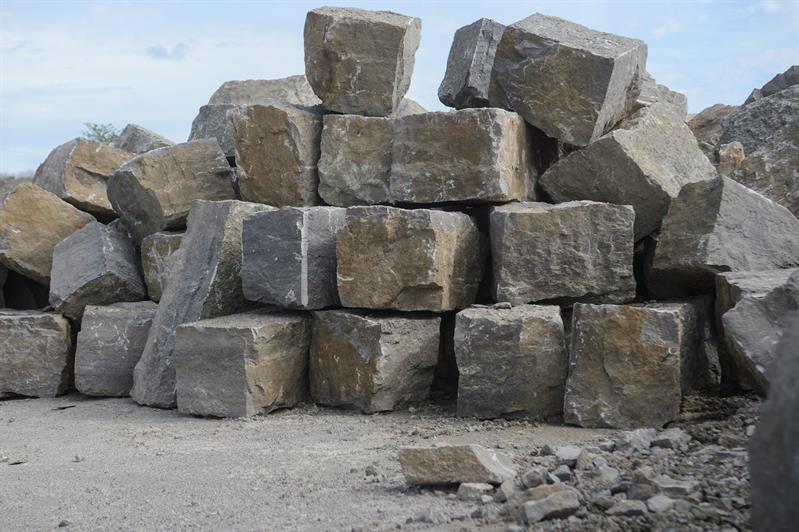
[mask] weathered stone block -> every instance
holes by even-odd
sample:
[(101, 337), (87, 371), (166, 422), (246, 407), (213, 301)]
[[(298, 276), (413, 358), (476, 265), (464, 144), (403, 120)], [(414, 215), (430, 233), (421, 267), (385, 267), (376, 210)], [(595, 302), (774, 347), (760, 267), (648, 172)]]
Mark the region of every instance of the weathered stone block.
[(235, 198), (232, 184), (233, 172), (218, 144), (211, 140), (198, 140), (169, 147), (157, 149), (138, 156), (117, 169), (108, 185), (108, 194), (112, 205), (138, 243), (146, 236), (162, 230), (179, 228), (185, 224), (193, 200), (222, 200)]
[(269, 206), (236, 201), (211, 202), (199, 200), (193, 203), (186, 232), (180, 247), (170, 261), (166, 285), (142, 356), (134, 371), (134, 385), (130, 396), (139, 404), (167, 408), (175, 407), (175, 374), (173, 354), (175, 342), (175, 330), (180, 324), (232, 314), (250, 306), (244, 299), (241, 286), (241, 233), (242, 221), (247, 215), (273, 209)]
[(319, 186), (319, 194), (324, 201), (332, 205), (342, 206), (387, 203), (389, 199), (390, 173), (391, 169), (394, 119), (379, 117), (366, 117), (358, 115), (337, 115), (331, 114), (325, 116), (321, 139), (321, 156), (318, 164)]
[(505, 301), (518, 304), (547, 300), (597, 302), (624, 302), (635, 298), (635, 280), (633, 274), (633, 258), (634, 248), (633, 227), (635, 214), (631, 206), (582, 201), (555, 205), (531, 202), (513, 203), (493, 208), (490, 217), (493, 276), (492, 292), (496, 301)]
[(719, 140), (719, 144), (725, 144), (735, 141), (740, 141), (746, 154), (752, 153), (762, 146), (777, 132), (783, 128), (799, 121), (799, 85), (795, 85), (739, 108), (723, 119), (722, 124), (724, 131)]
[(716, 104), (705, 109), (691, 118), (687, 124), (692, 131), (696, 138), (699, 146), (711, 162), (716, 162), (715, 153), (721, 137), (724, 131), (722, 124), (723, 119), (738, 109), (738, 106), (733, 106), (721, 104)]
[(413, 485), (435, 485), (458, 484), (468, 482), (482, 482), (498, 485), (515, 477), (516, 467), (507, 455), (478, 445), (443, 445), (435, 447), (400, 447), (399, 452), (399, 459), (406, 481)]
[(174, 353), (177, 379), (177, 403), (179, 412), (196, 415), (219, 417), (245, 417), (293, 406), (307, 397), (308, 386), (307, 381), (308, 353), (311, 333), (310, 318), (308, 314), (262, 311), (208, 319), (182, 325), (177, 328)]
[(654, 105), (656, 103), (661, 102), (670, 106), (678, 117), (683, 121), (687, 120), (688, 110), (688, 101), (687, 96), (681, 93), (670, 90), (667, 86), (659, 84), (656, 81), (647, 71), (643, 73), (641, 87), (641, 92), (637, 100), (636, 105), (642, 107)]
[(521, 114), (527, 122), (542, 130), (549, 136), (571, 145), (586, 146), (607, 132), (632, 110), (641, 90), (641, 77), (645, 71), (647, 47), (642, 41), (599, 32), (556, 17), (535, 14), (506, 28), (495, 55), (490, 96), (492, 106), (507, 107)]
[(418, 114), (397, 119), (395, 123), (390, 181), (390, 198), (392, 202), (425, 204), (461, 201), (478, 202), (499, 202), (535, 198), (534, 174), (532, 166), (531, 141), (525, 122), (519, 115), (499, 109), (489, 108)]
[(156, 302), (160, 301), (165, 281), (165, 277), (171, 257), (179, 249), (184, 233), (174, 232), (158, 232), (143, 238), (141, 245), (141, 263), (148, 295), (150, 299)]
[(157, 307), (153, 302), (148, 301), (129, 303), (118, 303), (106, 306), (88, 305), (84, 312), (80, 331), (77, 337), (77, 346), (75, 356), (75, 384), (78, 391), (86, 395), (95, 396), (127, 397), (133, 385), (133, 371), (142, 354)]
[(53, 252), (54, 247), (65, 238), (95, 219), (92, 215), (81, 211), (50, 193), (33, 184), (26, 183), (19, 186), (6, 195), (0, 198), (0, 262), (8, 268), (43, 284), (48, 284), (50, 280)]
[(504, 25), (488, 18), (482, 18), (472, 24), (459, 28), (455, 33), (448, 57), (445, 75), (438, 90), (438, 98), (445, 106), (459, 108), (489, 107), (489, 90), (491, 79), (491, 74), (497, 47), (505, 29)]
[(106, 305), (119, 302), (143, 300), (146, 296), (146, 289), (138, 264), (136, 249), (132, 242), (122, 233), (98, 222), (91, 222), (62, 241), (54, 247), (49, 301), (56, 311), (74, 319), (81, 319), (85, 305)]
[(191, 129), (188, 141), (194, 141), (206, 139), (214, 139), (218, 144), (226, 156), (230, 160), (235, 160), (235, 148), (233, 138), (233, 130), (232, 119), (229, 115), (229, 112), (237, 110), (238, 106), (230, 104), (208, 104), (200, 107), (197, 115), (192, 122)]
[(709, 293), (713, 290), (715, 273), (726, 271), (755, 271), (799, 267), (799, 221), (790, 211), (727, 177), (719, 177), (713, 180), (686, 185), (672, 203), (660, 234), (649, 276), (650, 291), (658, 297), (673, 297), (691, 293)]
[(131, 153), (138, 155), (155, 149), (173, 146), (174, 142), (150, 130), (136, 124), (130, 123), (122, 131), (119, 136), (112, 144), (113, 147)]
[(313, 333), (310, 354), (311, 397), (317, 404), (354, 408), (369, 413), (394, 410), (411, 402), (423, 401), (428, 397), (439, 352), (440, 318), (434, 315), (420, 314), (378, 314), (359, 311), (331, 310), (314, 312)]
[(258, 213), (246, 218), (243, 223), (242, 236), (243, 257), (241, 274), (244, 297), (249, 300), (294, 309), (317, 309), (340, 305), (336, 284), (336, 232), (344, 223), (346, 209), (334, 207), (285, 207), (277, 210)]
[(54, 149), (36, 171), (33, 182), (35, 184), (82, 210), (102, 218), (112, 218), (116, 216), (107, 197), (107, 183), (117, 167), (134, 157), (134, 154), (83, 138), (76, 138)]
[(389, 116), (393, 114), (410, 85), (415, 53), (419, 45), (422, 20), (384, 11), (369, 11), (351, 8), (322, 7), (308, 12), (304, 28), (305, 70), (309, 83), (326, 108), (339, 113), (372, 116)]
[(540, 184), (555, 201), (586, 200), (632, 205), (636, 212), (635, 237), (638, 241), (657, 229), (668, 210), (671, 199), (677, 196), (685, 184), (712, 178), (716, 174), (713, 166), (698, 148), (696, 140), (687, 126), (666, 104), (660, 103), (641, 109), (621, 123), (617, 128), (582, 150), (574, 151), (550, 167), (540, 178)]
[(723, 272), (716, 275), (715, 282), (715, 296), (716, 313), (719, 319), (745, 297), (749, 296), (756, 297), (762, 297), (776, 288), (785, 284), (793, 273), (799, 272), (799, 268), (757, 271), (739, 271)]
[(0, 398), (9, 395), (17, 395), (39, 397), (52, 397), (68, 392), (72, 384), (73, 359), (74, 353), (70, 322), (61, 315), (31, 311), (0, 310), (0, 381)]
[(379, 206), (375, 207), (355, 207), (347, 210), (345, 225), (337, 232), (337, 281), (339, 296), (343, 306), (358, 308), (443, 311), (464, 308), (474, 302), (482, 275), (484, 254), (480, 235), (473, 219), (466, 214), (422, 209), (410, 210)]
[(315, 205), (319, 203), (317, 191), (318, 182), (317, 165), (320, 154), (320, 141), (322, 126), (322, 118), (317, 109), (304, 108), (276, 102), (266, 105), (255, 105), (237, 109), (232, 116), (234, 146), (236, 151), (238, 183), (242, 199), (277, 206), (300, 206)]
[(568, 355), (564, 341), (564, 330), (559, 307), (523, 305), (508, 309), (472, 308), (457, 313), (455, 333), (455, 351), (459, 373), (457, 404), (458, 415), (491, 418), (518, 415), (544, 418), (561, 414), (563, 410), (564, 387), (568, 371)]

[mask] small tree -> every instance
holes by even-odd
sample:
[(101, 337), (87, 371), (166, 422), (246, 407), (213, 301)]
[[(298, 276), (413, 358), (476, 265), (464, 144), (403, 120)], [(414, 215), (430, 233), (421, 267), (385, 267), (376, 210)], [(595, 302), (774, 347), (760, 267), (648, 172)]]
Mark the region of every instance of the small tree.
[(116, 140), (119, 136), (119, 131), (112, 124), (84, 123), (85, 128), (81, 135), (86, 139), (105, 144), (110, 144)]

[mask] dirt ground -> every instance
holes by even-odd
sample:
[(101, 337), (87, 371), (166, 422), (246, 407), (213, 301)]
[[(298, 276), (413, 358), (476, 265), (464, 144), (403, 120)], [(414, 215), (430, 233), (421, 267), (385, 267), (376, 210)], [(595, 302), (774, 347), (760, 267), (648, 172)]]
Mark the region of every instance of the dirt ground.
[[(405, 525), (421, 512), (442, 511), (452, 514), (471, 511), (475, 504), (459, 501), (453, 495), (406, 488), (396, 455), (399, 446), (441, 443), (477, 443), (498, 448), (518, 459), (532, 454), (538, 446), (580, 443), (607, 437), (613, 432), (557, 426), (539, 426), (526, 421), (481, 421), (453, 418), (450, 407), (439, 405), (405, 412), (368, 416), (309, 405), (250, 419), (224, 420), (199, 419), (168, 411), (140, 407), (126, 399), (89, 399), (77, 394), (53, 399), (25, 399), (0, 401), (0, 531), (30, 530), (327, 530), (425, 528), (422, 524)], [(456, 530), (469, 525), (460, 522), (443, 527)]]

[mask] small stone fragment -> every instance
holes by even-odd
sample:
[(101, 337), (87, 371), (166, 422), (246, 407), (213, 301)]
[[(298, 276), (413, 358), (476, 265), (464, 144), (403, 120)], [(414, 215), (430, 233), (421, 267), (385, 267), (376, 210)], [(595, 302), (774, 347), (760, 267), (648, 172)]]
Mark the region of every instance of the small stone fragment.
[(458, 499), (466, 501), (473, 501), (480, 500), (481, 496), (490, 494), (495, 490), (493, 485), (485, 483), (470, 483), (461, 483), (457, 491), (457, 495)]
[(651, 446), (652, 440), (656, 437), (656, 433), (655, 429), (647, 428), (642, 429), (637, 429), (620, 433), (614, 442), (614, 448), (619, 451), (623, 452), (631, 450), (639, 451), (647, 451)]
[(632, 482), (628, 494), (628, 498), (636, 500), (649, 500), (653, 495), (662, 494), (675, 498), (684, 498), (689, 497), (697, 492), (701, 489), (701, 483), (696, 480), (679, 480), (663, 475), (657, 475), (651, 467), (647, 466), (636, 469), (633, 473)]
[(646, 501), (646, 505), (649, 511), (653, 513), (666, 513), (674, 507), (675, 501), (671, 498), (663, 494), (659, 494), (651, 497)]
[(163, 286), (170, 258), (178, 250), (183, 237), (183, 232), (158, 232), (143, 238), (141, 245), (141, 262), (148, 295), (153, 301), (159, 302), (163, 291)]
[(610, 516), (621, 516), (630, 517), (643, 515), (648, 513), (647, 506), (644, 502), (636, 500), (624, 500), (618, 502), (604, 513)]
[(555, 456), (557, 459), (559, 464), (563, 464), (569, 467), (574, 467), (583, 449), (573, 446), (562, 446), (555, 449)]
[(732, 177), (745, 159), (745, 155), (743, 147), (740, 142), (735, 141), (728, 144), (721, 145), (718, 149), (718, 160), (716, 164), (716, 169), (719, 175), (723, 175)]
[(520, 508), (520, 519), (526, 524), (531, 525), (544, 520), (553, 519), (561, 519), (569, 516), (575, 513), (581, 506), (581, 498), (579, 492), (572, 488), (567, 488), (556, 492), (542, 499), (527, 502)]
[(672, 449), (679, 449), (683, 448), (691, 441), (692, 437), (685, 431), (679, 428), (671, 428), (660, 432), (652, 439), (651, 446)]
[(551, 475), (555, 477), (559, 482), (568, 482), (572, 480), (572, 474), (571, 470), (569, 466), (565, 464), (561, 464), (552, 471)]
[(524, 472), (521, 477), (522, 484), (527, 488), (532, 488), (546, 483), (548, 472), (545, 467), (538, 466), (529, 469)]
[(477, 445), (444, 445), (436, 447), (400, 447), (399, 458), (403, 474), (408, 483), (414, 485), (441, 485), (474, 482), (498, 485), (515, 477), (515, 466), (509, 457), (496, 451)]
[(136, 124), (130, 123), (122, 131), (119, 136), (112, 144), (113, 147), (131, 153), (138, 155), (155, 149), (173, 146), (174, 142), (150, 130)]

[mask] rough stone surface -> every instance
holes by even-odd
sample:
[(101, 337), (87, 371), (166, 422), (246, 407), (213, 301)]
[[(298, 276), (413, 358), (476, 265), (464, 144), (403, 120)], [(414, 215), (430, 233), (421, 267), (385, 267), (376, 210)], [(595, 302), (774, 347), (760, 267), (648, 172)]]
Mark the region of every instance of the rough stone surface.
[(50, 280), (53, 250), (57, 244), (77, 230), (96, 219), (92, 216), (79, 210), (50, 193), (33, 184), (24, 183), (0, 199), (0, 263), (9, 268), (39, 283), (48, 284)]
[(142, 354), (157, 307), (152, 301), (130, 303), (118, 303), (106, 306), (88, 305), (84, 312), (80, 331), (77, 336), (77, 346), (75, 356), (75, 383), (77, 390), (86, 395), (97, 396), (124, 397), (128, 395), (133, 385), (133, 371)]
[(230, 160), (235, 160), (235, 147), (233, 139), (233, 130), (232, 119), (228, 112), (236, 110), (239, 106), (231, 104), (209, 104), (200, 107), (197, 115), (192, 122), (191, 129), (188, 141), (193, 141), (207, 139), (214, 139), (218, 144), (226, 156)]
[(356, 115), (337, 115), (332, 114), (324, 116), (324, 125), (321, 136), (321, 156), (318, 164), (319, 194), (326, 203), (338, 206), (348, 206), (385, 203), (389, 201), (390, 174), (391, 170), (394, 119), (379, 117), (367, 117)]
[(688, 111), (688, 100), (686, 95), (675, 91), (670, 90), (667, 86), (659, 84), (656, 81), (648, 72), (644, 72), (642, 77), (641, 92), (637, 100), (636, 105), (641, 107), (650, 106), (658, 102), (662, 102), (672, 107), (677, 116), (684, 121), (687, 119)]
[(347, 210), (345, 226), (337, 232), (337, 285), (342, 306), (381, 309), (445, 311), (465, 308), (475, 301), (483, 267), (484, 248), (475, 221), (466, 214), (422, 209), (408, 210), (389, 207), (355, 207)]
[[(758, 94), (758, 99), (769, 96), (792, 86), (799, 84), (799, 65), (793, 65), (784, 72), (777, 75), (759, 89), (755, 89)], [(748, 99), (745, 104), (751, 103)]]
[(568, 356), (564, 340), (563, 324), (558, 306), (521, 305), (510, 309), (472, 308), (458, 312), (455, 331), (455, 349), (459, 374), (457, 401), (458, 415), (491, 418), (519, 415), (543, 418), (562, 414), (564, 388), (568, 370)]
[(395, 123), (390, 176), (390, 198), (393, 202), (424, 204), (464, 201), (477, 202), (499, 202), (535, 198), (530, 135), (525, 122), (519, 115), (499, 109), (490, 108), (418, 114), (397, 119)]
[(514, 477), (516, 468), (510, 458), (504, 454), (478, 445), (445, 445), (434, 447), (400, 447), (399, 458), (403, 474), (408, 483), (414, 485), (440, 485), (476, 482), (498, 485)]
[(130, 123), (122, 131), (119, 136), (112, 144), (113, 147), (134, 154), (141, 154), (155, 149), (173, 146), (174, 142), (150, 130), (136, 124)]
[(724, 131), (719, 140), (719, 144), (725, 144), (735, 141), (741, 142), (747, 154), (753, 153), (770, 139), (779, 130), (799, 120), (799, 85), (793, 86), (744, 106), (727, 116), (723, 121)]
[(73, 360), (74, 352), (70, 322), (61, 316), (56, 314), (31, 311), (0, 310), (0, 391), (0, 398), (9, 395), (17, 395), (39, 397), (54, 397), (70, 390), (72, 382)]
[(243, 253), (241, 274), (244, 297), (249, 300), (293, 309), (319, 309), (331, 306), (340, 306), (336, 285), (336, 232), (344, 223), (346, 209), (334, 207), (285, 207), (277, 210), (258, 213), (243, 220), (242, 243)]
[(580, 201), (554, 205), (530, 202), (512, 203), (494, 208), (490, 216), (493, 277), (492, 291), (496, 301), (506, 301), (516, 304), (547, 300), (599, 302), (626, 302), (635, 297), (635, 280), (633, 274), (633, 228), (635, 213), (630, 206)]
[(524, 524), (532, 525), (541, 521), (552, 519), (560, 519), (568, 517), (577, 511), (581, 506), (581, 497), (578, 491), (570, 487), (565, 487), (547, 496), (540, 499), (529, 501), (523, 504), (520, 510), (519, 517)]
[(226, 417), (245, 417), (293, 406), (307, 397), (307, 370), (311, 328), (308, 314), (264, 311), (213, 318), (182, 325), (177, 328), (174, 353), (176, 369), (178, 410), (183, 413), (203, 416)]
[(74, 319), (81, 319), (85, 305), (106, 305), (119, 302), (138, 301), (146, 298), (146, 289), (138, 263), (135, 247), (125, 234), (98, 222), (91, 222), (71, 235), (55, 246), (53, 253), (49, 302), (56, 311)]
[(506, 28), (496, 51), (492, 76), (490, 98), (492, 106), (507, 107), (519, 113), (532, 125), (542, 130), (549, 136), (571, 145), (586, 146), (607, 132), (632, 110), (641, 91), (641, 78), (645, 70), (647, 47), (642, 41), (599, 32), (556, 17), (534, 14)]
[(710, 293), (714, 285), (714, 277), (717, 272), (779, 269), (799, 266), (799, 221), (790, 211), (727, 177), (719, 177), (713, 180), (686, 185), (671, 205), (658, 240), (649, 277), (650, 292), (658, 296), (677, 296), (688, 293)]
[(740, 142), (735, 141), (731, 143), (719, 146), (717, 153), (716, 169), (719, 175), (732, 176), (741, 165), (745, 157), (743, 146)]
[(448, 57), (445, 75), (438, 90), (438, 98), (444, 105), (459, 109), (489, 106), (489, 89), (496, 50), (505, 28), (503, 24), (487, 18), (482, 18), (475, 22), (460, 28), (455, 33)]
[(793, 273), (799, 272), (799, 268), (757, 271), (735, 271), (716, 274), (715, 285), (716, 299), (715, 297), (716, 315), (720, 318), (746, 296), (757, 298), (764, 296), (776, 288), (785, 284)]
[(309, 84), (328, 110), (340, 113), (373, 116), (389, 116), (393, 114), (410, 85), (415, 53), (419, 45), (421, 33), (421, 19), (384, 11), (369, 11), (351, 8), (322, 7), (308, 11), (304, 29), (305, 69)]
[(159, 302), (163, 291), (163, 286), (170, 259), (179, 248), (184, 234), (180, 232), (158, 232), (143, 238), (141, 245), (141, 263), (148, 295), (153, 301)]
[(211, 202), (199, 200), (193, 203), (186, 233), (180, 247), (171, 260), (165, 288), (142, 356), (134, 371), (134, 385), (130, 395), (138, 404), (167, 408), (175, 407), (175, 369), (173, 356), (176, 326), (185, 323), (227, 315), (243, 310), (248, 306), (243, 297), (240, 278), (241, 256), (241, 230), (243, 217), (272, 208), (268, 206), (236, 201)]
[(694, 134), (700, 147), (710, 161), (715, 162), (715, 151), (718, 145), (724, 130), (722, 123), (723, 119), (740, 108), (736, 106), (720, 104), (715, 104), (705, 109), (691, 118), (687, 123)]
[(271, 100), (275, 100), (294, 105), (305, 106), (313, 106), (321, 103), (314, 93), (304, 75), (295, 75), (283, 78), (263, 80), (236, 80), (224, 82), (212, 95), (209, 100), (208, 105), (249, 105), (260, 104)]
[(120, 167), (109, 182), (108, 193), (112, 205), (136, 241), (140, 242), (145, 236), (168, 229), (175, 229), (184, 225), (193, 201), (198, 199), (211, 201), (233, 199), (234, 191), (231, 184), (233, 173), (223, 153), (217, 143), (211, 140), (198, 140), (169, 147), (157, 149), (138, 156)]
[(415, 114), (425, 113), (427, 111), (424, 107), (414, 100), (407, 98), (403, 98), (400, 103), (396, 111), (395, 116), (398, 118)]
[(785, 321), (785, 332), (776, 353), (773, 365), (769, 368), (771, 379), (768, 399), (762, 407), (760, 419), (750, 445), (749, 471), (751, 476), (752, 524), (755, 530), (789, 531), (794, 529), (799, 518), (799, 506), (787, 502), (794, 501), (799, 489), (799, 423), (796, 413), (799, 408), (799, 388), (795, 385), (799, 377), (799, 357), (797, 351), (799, 344), (799, 312)]
[(379, 314), (360, 311), (331, 310), (314, 312), (313, 333), (310, 355), (311, 398), (318, 404), (360, 409), (364, 414), (392, 410), (413, 402), (423, 401), (428, 397), (439, 352), (441, 319), (435, 315), (419, 314)]
[(102, 218), (112, 218), (116, 216), (108, 199), (106, 188), (108, 180), (119, 166), (135, 156), (131, 153), (83, 138), (76, 138), (53, 149), (45, 160), (37, 169), (33, 180), (35, 184), (82, 210)]
[(277, 206), (300, 206), (315, 205), (319, 203), (317, 191), (318, 182), (317, 165), (320, 154), (320, 140), (322, 128), (322, 118), (317, 109), (305, 108), (276, 102), (266, 105), (256, 105), (240, 108), (232, 116), (234, 145), (236, 152), (238, 183), (242, 199)]
[(681, 308), (677, 305), (663, 305), (629, 306), (576, 304), (574, 308), (569, 370), (564, 403), (564, 418), (566, 422), (586, 427), (632, 428), (642, 426), (661, 426), (677, 417), (680, 411), (682, 350), (685, 332), (682, 325)]
[(635, 236), (637, 241), (658, 229), (669, 207), (670, 200), (678, 195), (682, 187), (689, 183), (708, 179), (715, 175), (715, 169), (698, 148), (695, 139), (686, 125), (666, 104), (659, 103), (640, 110), (626, 119), (614, 130), (582, 150), (575, 151), (557, 162), (542, 175), (539, 181), (544, 190), (557, 202), (573, 200), (592, 200), (633, 206), (636, 213)]

